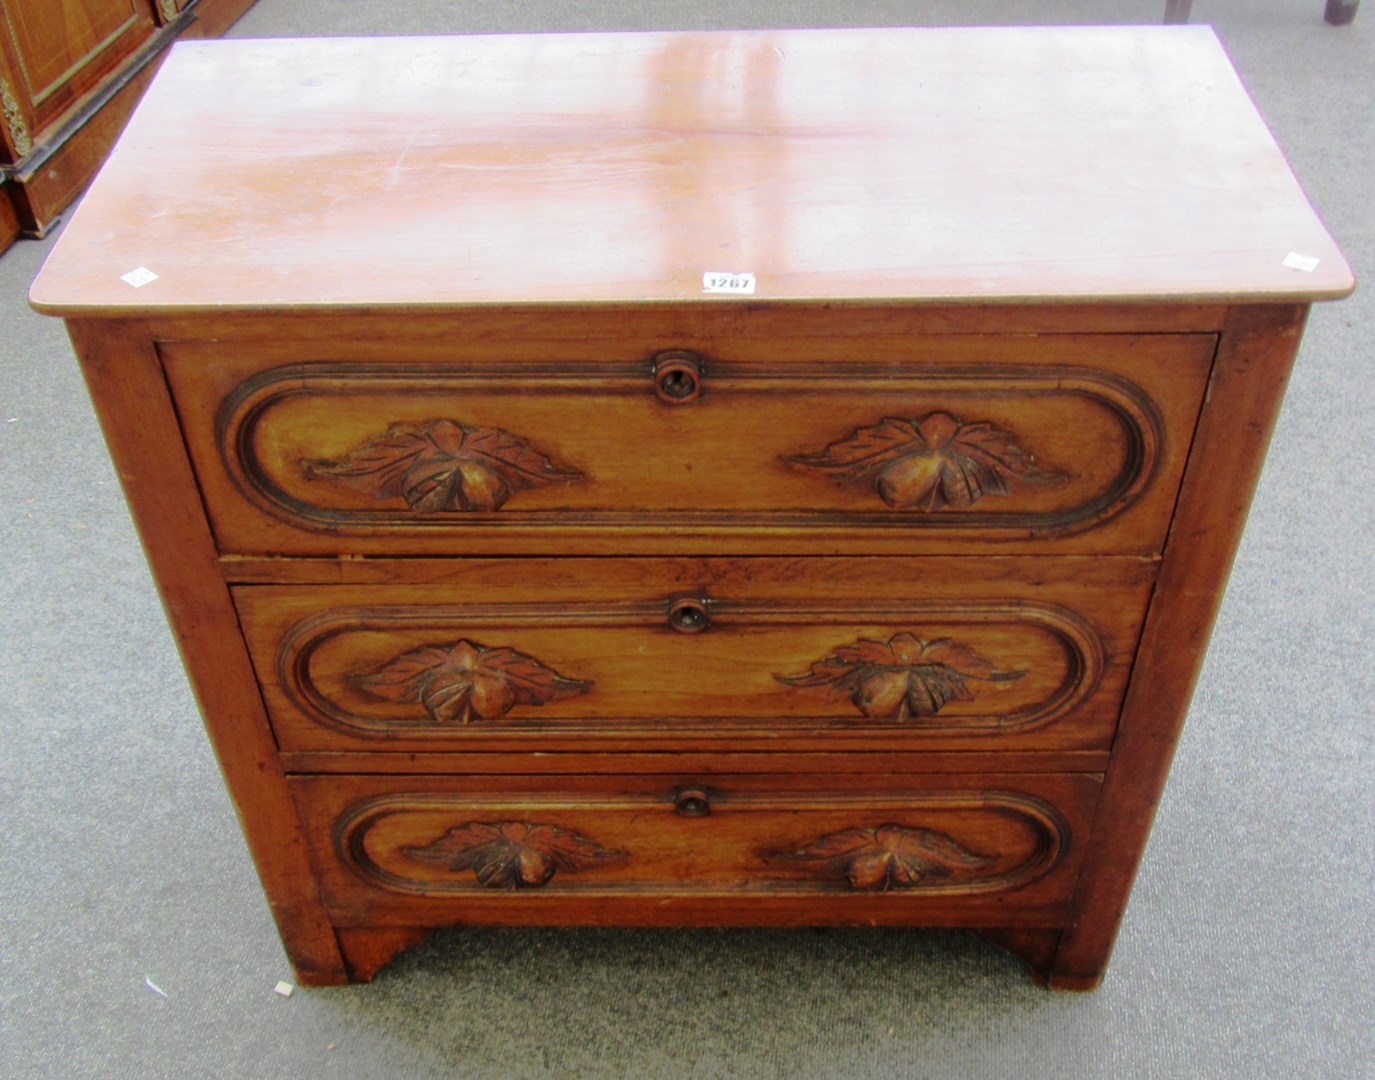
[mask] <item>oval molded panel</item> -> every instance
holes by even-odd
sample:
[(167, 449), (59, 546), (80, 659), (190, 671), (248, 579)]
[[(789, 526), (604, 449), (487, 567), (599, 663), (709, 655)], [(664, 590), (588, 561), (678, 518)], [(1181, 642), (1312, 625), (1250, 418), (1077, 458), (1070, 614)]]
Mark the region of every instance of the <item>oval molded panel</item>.
[(750, 737), (778, 746), (816, 741), (880, 750), (944, 743), (988, 750), (1008, 741), (1059, 748), (1104, 747), (1110, 740), (1123, 687), (1122, 644), (1131, 641), (1146, 589), (1139, 584), (1112, 606), (1094, 603), (1094, 621), (1061, 603), (1024, 599), (861, 599), (820, 603), (704, 598), (711, 624), (701, 633), (679, 633), (668, 623), (669, 598), (646, 601), (476, 604), (448, 602), (438, 590), (410, 601), (391, 590), (375, 599), (366, 589), (256, 587), (236, 590), (241, 618), (283, 749), (489, 749), (628, 744), (638, 747), (733, 746)]
[(355, 554), (620, 553), (630, 530), (645, 554), (695, 550), (709, 537), (719, 550), (809, 553), (822, 541), (835, 550), (888, 552), (1053, 551), (1147, 553), (1160, 550), (1215, 342), (1210, 335), (1031, 335), (1023, 338), (931, 337), (898, 344), (818, 342), (815, 359), (798, 359), (792, 342), (771, 361), (767, 341), (727, 342), (703, 351), (700, 393), (686, 404), (667, 404), (654, 390), (652, 343), (639, 360), (531, 360), (528, 342), (501, 363), (487, 350), (469, 360), (402, 359), (315, 358), (282, 342), (268, 347), (173, 343), (160, 347), (197, 471), (209, 491), (215, 532), (225, 552), (335, 555), (343, 542)]
[(339, 814), (332, 831), (335, 856), (359, 881), (390, 892), (430, 898), (492, 891), (615, 892), (657, 889), (678, 893), (768, 892), (865, 893), (887, 892), (933, 896), (972, 896), (1020, 889), (1046, 876), (1060, 863), (1071, 844), (1068, 821), (1051, 804), (1031, 794), (1009, 791), (930, 791), (889, 795), (734, 792), (726, 788), (714, 802), (710, 818), (686, 819), (673, 813), (671, 804), (653, 795), (616, 796), (528, 794), (517, 799), (454, 793), (403, 792), (365, 799)]
[[(428, 534), (479, 527), (745, 527), (950, 530), (1052, 537), (1081, 532), (1116, 516), (1134, 501), (1158, 469), (1163, 428), (1158, 410), (1140, 387), (1115, 374), (1084, 368), (927, 369), (917, 374), (861, 374), (818, 380), (810, 369), (759, 377), (721, 375), (699, 404), (670, 411), (629, 372), (581, 371), (575, 376), (509, 375), (502, 379), (421, 367), (399, 373), (320, 363), (272, 369), (243, 384), (227, 401), (219, 422), (223, 463), (247, 498), (272, 516), (309, 531)], [(923, 455), (946, 455), (935, 467), (964, 478), (963, 497), (916, 498)], [(888, 469), (865, 472), (863, 460), (877, 452)], [(972, 486), (967, 480), (975, 467), (986, 475)]]

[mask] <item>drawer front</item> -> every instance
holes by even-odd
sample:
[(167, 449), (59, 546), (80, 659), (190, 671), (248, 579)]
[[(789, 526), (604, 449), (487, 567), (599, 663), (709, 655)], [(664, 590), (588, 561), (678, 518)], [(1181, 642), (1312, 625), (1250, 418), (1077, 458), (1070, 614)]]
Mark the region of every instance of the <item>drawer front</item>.
[(1011, 905), (1029, 923), (1059, 919), (1068, 905), (1099, 786), (1097, 776), (960, 775), (918, 780), (875, 775), (811, 781), (725, 775), (704, 786), (684, 777), (445, 778), (427, 777), (298, 777), (292, 781), (327, 904), (341, 925), (423, 920), (506, 923), (732, 922), (758, 919), (767, 911), (791, 922), (974, 921), (1007, 917)]
[(707, 540), (725, 553), (842, 551), (1154, 553), (1161, 547), (1215, 344), (1208, 335), (1061, 336), (1019, 338), (938, 337), (895, 343), (816, 342), (798, 359), (780, 346), (745, 342), (701, 351), (699, 364), (681, 350), (628, 350), (624, 342), (551, 345), (535, 359), (513, 346), (509, 355), (393, 345), (334, 349), (328, 357), (305, 345), (163, 345), (163, 356), (221, 548), (227, 553), (383, 554), (691, 552)]
[(279, 744), (286, 750), (506, 751), (517, 750), (859, 749), (878, 752), (902, 749), (1106, 749), (1111, 739), (1150, 585), (1150, 567), (1136, 560), (936, 559), (518, 560), (483, 562), (460, 584), (368, 586), (239, 586), (233, 592)]

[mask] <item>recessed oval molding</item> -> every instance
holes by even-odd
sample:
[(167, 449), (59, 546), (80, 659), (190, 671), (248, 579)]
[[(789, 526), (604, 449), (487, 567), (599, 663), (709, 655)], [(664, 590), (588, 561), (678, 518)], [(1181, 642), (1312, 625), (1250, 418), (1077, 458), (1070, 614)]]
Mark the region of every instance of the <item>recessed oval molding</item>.
[[(960, 814), (965, 821), (982, 815), (1012, 821), (1025, 830), (1030, 842), (1020, 860), (1009, 866), (1005, 855), (989, 850), (973, 857), (967, 868), (945, 876), (933, 875), (900, 889), (900, 895), (971, 896), (1015, 890), (1047, 876), (1064, 858), (1072, 845), (1069, 825), (1061, 813), (1044, 800), (1022, 792), (995, 790), (904, 793), (900, 799), (817, 793), (759, 794), (733, 793), (730, 800), (734, 809), (781, 813), (853, 806), (857, 832), (894, 828), (945, 835), (946, 825), (933, 825), (930, 815)], [(478, 820), (496, 822), (506, 811), (504, 801), (460, 794), (418, 792), (385, 795), (363, 800), (347, 808), (336, 820), (331, 835), (336, 856), (352, 874), (370, 886), (409, 896), (439, 897), (489, 891), (466, 866), (447, 878), (420, 875), (419, 868), (434, 862), (414, 858), (417, 842), (432, 843), (436, 837)], [(629, 893), (657, 887), (681, 893), (724, 894), (766, 885), (773, 892), (844, 892), (862, 896), (870, 893), (825, 859), (809, 860), (807, 848), (835, 833), (804, 837), (800, 844), (764, 843), (749, 854), (758, 870), (733, 887), (678, 880), (658, 882), (632, 873), (608, 880), (575, 876), (557, 878), (558, 891)], [(623, 849), (615, 834), (614, 819), (670, 810), (651, 796), (568, 800), (548, 796), (524, 799), (531, 823), (554, 811), (575, 807), (582, 813), (597, 813), (605, 825), (587, 848), (599, 853), (587, 860), (587, 873), (605, 865), (636, 866), (636, 851)], [(370, 849), (369, 840), (376, 832), (394, 852), (393, 867), (417, 866), (414, 876), (383, 866)], [(453, 825), (427, 825), (412, 837), (403, 819), (408, 815), (451, 818)]]
[[(520, 648), (519, 628), (626, 626), (656, 632), (663, 624), (662, 602), (562, 605), (555, 611), (544, 605), (387, 605), (338, 607), (316, 612), (297, 622), (281, 637), (275, 659), (275, 675), (285, 696), (313, 721), (352, 736), (381, 739), (403, 737), (457, 742), (497, 730), (565, 731), (538, 710), (522, 710), (475, 725), (438, 724), (417, 704), (411, 717), (368, 715), (333, 697), (311, 677), (311, 656), (325, 643), (343, 635), (393, 631), (422, 632), (438, 641), (464, 634), (502, 634), (501, 644)], [(1012, 599), (1000, 601), (914, 601), (898, 606), (876, 600), (798, 607), (754, 601), (718, 604), (721, 625), (748, 626), (845, 623), (868, 620), (938, 629), (944, 625), (1022, 625), (1050, 636), (1063, 651), (1065, 675), (1048, 695), (1009, 712), (954, 716), (947, 714), (921, 717), (920, 732), (933, 735), (1020, 733), (1048, 726), (1073, 711), (1095, 692), (1103, 676), (1106, 660), (1103, 639), (1086, 619), (1061, 605)], [(776, 731), (780, 724), (832, 726), (843, 731), (911, 731), (911, 723), (860, 717), (718, 718), (710, 731), (704, 721), (694, 734), (740, 735), (753, 729)], [(664, 718), (620, 719), (620, 726), (638, 723), (663, 731)], [(595, 720), (578, 720), (578, 728), (596, 730)], [(614, 693), (617, 687), (600, 684), (599, 692)]]
[[(910, 398), (971, 399), (971, 404), (990, 395), (1082, 398), (1108, 414), (1120, 429), (1123, 463), (1114, 477), (1092, 496), (1072, 506), (1046, 510), (981, 510), (976, 514), (949, 508), (921, 514), (904, 513), (878, 504), (875, 508), (699, 510), (640, 510), (606, 507), (531, 508), (519, 501), (497, 511), (417, 513), (398, 498), (370, 506), (342, 507), (313, 503), (285, 490), (258, 458), (254, 440), (275, 407), (298, 395), (347, 397), (397, 395), (426, 416), (378, 416), (378, 423), (422, 423), (436, 408), (434, 399), (477, 391), (562, 395), (574, 393), (643, 399), (642, 378), (628, 366), (583, 364), (561, 371), (549, 365), (511, 365), (499, 370), (447, 368), (432, 364), (390, 365), (316, 361), (272, 368), (248, 378), (226, 397), (216, 419), (216, 443), (225, 469), (242, 496), (275, 519), (306, 531), (343, 534), (389, 532), (417, 536), (472, 526), (544, 530), (573, 527), (755, 529), (759, 528), (885, 530), (900, 529), (929, 534), (975, 530), (991, 539), (1050, 538), (1079, 534), (1114, 518), (1139, 499), (1160, 467), (1165, 427), (1157, 406), (1140, 386), (1112, 372), (1076, 365), (1054, 366), (993, 365), (982, 367), (919, 365), (895, 378), (891, 367), (849, 368), (841, 375), (817, 374), (825, 365), (777, 365), (766, 374), (721, 372), (716, 396), (795, 394), (798, 388), (880, 393)], [(540, 448), (570, 474), (583, 472), (582, 487), (597, 486), (595, 463), (573, 463), (562, 452), (555, 432), (540, 435)], [(790, 469), (783, 455), (778, 461), (759, 459), (761, 485), (772, 468)], [(1063, 470), (1073, 462), (1050, 462), (1047, 466)]]

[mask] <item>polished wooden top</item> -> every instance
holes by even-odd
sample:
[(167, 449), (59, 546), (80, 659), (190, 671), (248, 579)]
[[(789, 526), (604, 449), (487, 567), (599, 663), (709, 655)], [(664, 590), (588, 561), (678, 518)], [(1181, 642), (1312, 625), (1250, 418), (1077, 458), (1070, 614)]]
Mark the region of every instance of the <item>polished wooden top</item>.
[[(753, 272), (758, 300), (1043, 302), (1074, 299), (1299, 300), (1341, 297), (1354, 287), (1350, 269), (1316, 217), (1210, 30), (1204, 27), (842, 30), (187, 42), (177, 45), (31, 291), (35, 307), (56, 313), (547, 303), (749, 302), (744, 296), (703, 294), (704, 272)], [(139, 288), (121, 278), (141, 266), (158, 276)]]

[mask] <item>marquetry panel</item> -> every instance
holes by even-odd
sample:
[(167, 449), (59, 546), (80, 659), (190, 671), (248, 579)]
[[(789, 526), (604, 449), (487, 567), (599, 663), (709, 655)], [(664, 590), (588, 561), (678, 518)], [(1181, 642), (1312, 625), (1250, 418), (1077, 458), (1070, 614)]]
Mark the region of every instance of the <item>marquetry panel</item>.
[[(0, 0), (0, 33), (6, 38), (10, 59), (10, 89), (31, 122), (34, 132), (53, 120), (156, 30), (152, 0), (64, 0), (60, 3), (41, 0)], [(4, 108), (14, 137), (13, 117), (7, 100)]]

